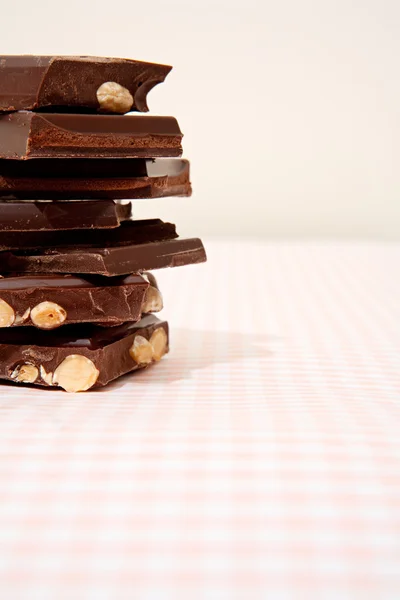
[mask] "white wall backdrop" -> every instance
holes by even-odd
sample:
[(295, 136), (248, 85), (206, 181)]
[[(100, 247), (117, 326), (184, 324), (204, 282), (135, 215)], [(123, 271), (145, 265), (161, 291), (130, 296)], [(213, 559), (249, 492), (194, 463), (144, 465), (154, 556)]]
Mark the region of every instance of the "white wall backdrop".
[(174, 69), (165, 82), (151, 93), (148, 100), (153, 113), (176, 115), (185, 134), (184, 142), (185, 154), (192, 162), (193, 198), (141, 202), (136, 214), (162, 217), (177, 221), (183, 232), (223, 236), (320, 236), (400, 238), (399, 114), (400, 108), (400, 3), (396, 0), (199, 0), (106, 1), (74, 0), (59, 2), (25, 0), (13, 3), (2, 0), (0, 53), (85, 54), (128, 57), (174, 64)]

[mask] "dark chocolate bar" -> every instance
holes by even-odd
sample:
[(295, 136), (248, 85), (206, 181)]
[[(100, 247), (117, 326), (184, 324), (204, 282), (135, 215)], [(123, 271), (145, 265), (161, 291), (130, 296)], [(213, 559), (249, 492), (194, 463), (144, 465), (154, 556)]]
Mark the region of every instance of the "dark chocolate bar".
[(182, 155), (181, 144), (182, 134), (174, 117), (134, 115), (123, 116), (119, 115), (64, 114), (50, 113), (15, 112), (0, 115), (0, 158), (9, 159), (52, 158), (133, 158), (173, 157)]
[(16, 382), (48, 386), (59, 386), (69, 392), (78, 392), (105, 385), (112, 380), (131, 371), (146, 367), (155, 362), (159, 361), (169, 348), (168, 335), (168, 324), (152, 315), (148, 315), (136, 323), (126, 323), (120, 326), (109, 328), (102, 328), (92, 325), (68, 325), (56, 331), (44, 332), (34, 328), (12, 329), (0, 329), (0, 378)]
[(175, 267), (199, 263), (206, 261), (206, 255), (201, 239), (182, 239), (178, 238), (139, 244), (82, 249), (76, 248), (65, 248), (57, 250), (50, 250), (44, 253), (0, 252), (0, 273), (50, 273), (95, 274), (107, 276), (114, 276), (170, 267)]
[[(112, 200), (94, 201), (66, 201), (62, 202), (56, 201), (6, 201), (0, 202), (0, 245), (3, 232), (21, 232), (34, 231), (38, 232), (59, 230), (94, 229), (115, 228), (119, 226), (123, 220), (131, 218), (131, 203), (117, 203)], [(54, 236), (56, 240), (58, 236), (56, 232)], [(18, 236), (12, 236), (18, 241)]]
[[(54, 249), (71, 247), (75, 248), (96, 247), (100, 246), (107, 247), (158, 241), (166, 239), (172, 239), (177, 237), (176, 229), (174, 224), (164, 222), (159, 219), (125, 221), (118, 227), (106, 229), (80, 229), (73, 232), (65, 230), (19, 231), (0, 231), (0, 251), (9, 250), (29, 250), (50, 248)], [(2, 203), (0, 203), (0, 220), (1, 218)]]
[(0, 159), (0, 197), (30, 199), (79, 199), (83, 198), (98, 199), (106, 198), (117, 199), (138, 199), (172, 196), (191, 196), (189, 161), (181, 159), (161, 159), (33, 159), (25, 161), (18, 160)]
[(113, 326), (129, 321), (138, 321), (144, 313), (157, 312), (162, 309), (162, 298), (154, 278), (149, 274), (145, 277), (134, 274), (123, 277), (109, 278), (98, 276), (86, 277), (82, 276), (41, 274), (36, 276), (9, 276), (0, 278), (0, 327), (32, 326), (47, 330), (54, 329), (72, 323), (96, 323), (106, 326)]
[[(136, 110), (144, 112), (148, 110), (146, 99), (148, 92), (157, 84), (164, 81), (172, 67), (164, 65), (125, 59), (78, 56), (55, 56), (5, 55), (0, 57), (0, 111), (34, 110), (52, 108), (56, 113), (59, 109), (100, 111), (107, 109), (112, 112), (126, 112)], [(101, 95), (102, 86), (109, 82), (115, 83), (120, 87), (108, 88), (111, 98), (105, 106)]]

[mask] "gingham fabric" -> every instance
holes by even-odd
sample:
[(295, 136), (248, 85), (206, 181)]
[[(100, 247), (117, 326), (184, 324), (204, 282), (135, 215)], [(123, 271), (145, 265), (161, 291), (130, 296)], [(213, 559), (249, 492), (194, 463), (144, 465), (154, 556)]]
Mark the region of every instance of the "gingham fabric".
[(395, 244), (315, 243), (220, 243), (208, 243), (208, 264), (160, 272), (158, 277), (171, 327), (171, 354), (155, 367), (120, 380), (101, 391), (75, 394), (2, 385), (0, 401), (0, 598), (7, 600), (173, 600), (400, 599), (400, 246)]

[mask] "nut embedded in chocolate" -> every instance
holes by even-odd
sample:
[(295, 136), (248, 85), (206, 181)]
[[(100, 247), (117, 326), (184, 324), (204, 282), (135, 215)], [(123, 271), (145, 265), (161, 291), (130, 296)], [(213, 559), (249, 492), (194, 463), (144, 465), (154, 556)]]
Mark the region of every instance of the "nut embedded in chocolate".
[(145, 313), (160, 312), (163, 308), (163, 299), (159, 289), (151, 285), (147, 289), (145, 296), (144, 302), (142, 308), (142, 312)]
[[(120, 326), (105, 328), (88, 324), (66, 325), (53, 331), (43, 331), (32, 327), (0, 329), (0, 378), (18, 382), (22, 379), (36, 385), (59, 386), (70, 392), (84, 391), (93, 387), (101, 387), (124, 374), (143, 368), (156, 361), (168, 350), (168, 324), (159, 320), (153, 315), (147, 315), (137, 323), (125, 323)], [(37, 374), (35, 368), (40, 375), (33, 381)], [(140, 338), (135, 344), (135, 337)], [(24, 368), (20, 374), (22, 364)]]
[(107, 81), (100, 86), (97, 91), (96, 94), (99, 104), (100, 110), (103, 112), (117, 113), (124, 114), (131, 110), (134, 100), (128, 89), (113, 81)]
[(58, 366), (54, 372), (52, 382), (69, 392), (76, 393), (74, 392), (86, 391), (94, 385), (99, 375), (99, 371), (98, 370), (90, 359), (80, 354), (71, 354), (64, 359), (62, 363)]
[(54, 373), (50, 372), (48, 374), (42, 364), (40, 367), (40, 376), (41, 378), (47, 385), (52, 386), (53, 384), (53, 374)]
[(153, 360), (154, 351), (151, 343), (147, 339), (140, 335), (137, 335), (134, 340), (134, 342), (129, 350), (129, 353), (132, 359), (139, 365), (145, 365), (150, 364)]
[(29, 318), (30, 314), (30, 307), (28, 307), (22, 315), (20, 315), (16, 314), (14, 322), (14, 325), (20, 325), (24, 323)]
[(39, 370), (33, 364), (29, 363), (25, 363), (17, 366), (11, 374), (10, 378), (18, 382), (25, 383), (34, 383), (37, 379), (39, 375)]
[(0, 59), (0, 111), (33, 110), (54, 108), (55, 111), (64, 107), (74, 112), (79, 112), (83, 109), (94, 112), (98, 110), (96, 91), (103, 82), (118, 81), (120, 85), (127, 89), (134, 100), (133, 110), (146, 112), (148, 109), (146, 99), (149, 92), (154, 86), (164, 81), (172, 66), (127, 59), (80, 56), (43, 56), (21, 55), (2, 55)]
[(36, 276), (7, 276), (0, 279), (0, 320), (3, 314), (2, 325), (16, 328), (34, 326), (40, 329), (52, 330), (58, 327), (74, 323), (98, 323), (105, 326), (114, 326), (126, 322), (139, 321), (142, 315), (145, 293), (150, 284), (143, 277), (135, 274), (111, 279), (97, 276), (47, 275), (40, 274)]
[(167, 351), (168, 344), (168, 340), (167, 335), (163, 327), (158, 327), (152, 334), (149, 341), (153, 348), (153, 357), (155, 361), (160, 361)]
[(13, 309), (7, 302), (0, 298), (0, 327), (10, 327), (14, 323), (15, 319), (15, 313)]
[(64, 323), (67, 317), (67, 313), (64, 308), (54, 302), (44, 301), (33, 307), (30, 313), (30, 316), (33, 324), (38, 328), (50, 330), (58, 327)]

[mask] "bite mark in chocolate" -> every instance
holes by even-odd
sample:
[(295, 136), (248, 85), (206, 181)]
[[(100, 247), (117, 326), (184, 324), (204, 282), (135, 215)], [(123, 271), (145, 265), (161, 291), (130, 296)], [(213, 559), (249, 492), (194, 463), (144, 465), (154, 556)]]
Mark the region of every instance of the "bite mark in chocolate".
[(96, 93), (105, 82), (115, 82), (126, 89), (132, 97), (132, 105), (126, 110), (148, 111), (146, 99), (149, 92), (155, 85), (164, 81), (172, 67), (165, 65), (126, 59), (78, 56), (43, 56), (21, 55), (2, 55), (0, 59), (0, 111), (10, 112), (10, 111), (47, 109), (59, 110), (90, 111), (95, 112), (103, 109)]

